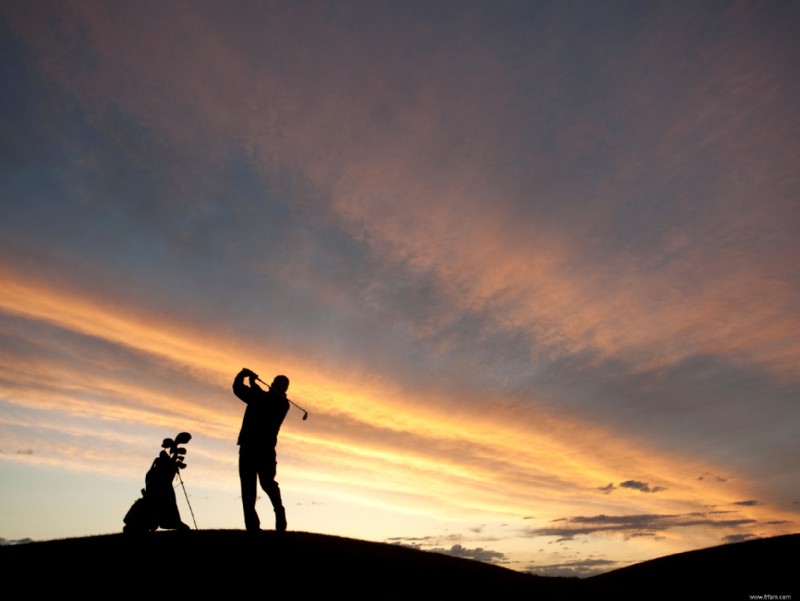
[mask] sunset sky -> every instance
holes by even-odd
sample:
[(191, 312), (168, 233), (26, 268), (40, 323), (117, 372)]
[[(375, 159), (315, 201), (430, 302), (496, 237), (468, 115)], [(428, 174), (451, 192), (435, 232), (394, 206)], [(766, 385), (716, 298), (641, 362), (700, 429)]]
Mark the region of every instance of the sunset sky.
[[(242, 528), (235, 445), (244, 405), (231, 392), (232, 377), (245, 365), (269, 380), (280, 372), (292, 379), (288, 395), (311, 414), (290, 410), (278, 440), (278, 473), (291, 529), (417, 546), (545, 574), (589, 575), (669, 553), (800, 531), (800, 4), (795, 1), (262, 2), (1, 0), (0, 22), (0, 538), (10, 541), (118, 532), (163, 438), (191, 431), (184, 477), (199, 528)], [(268, 499), (258, 503), (265, 526), (272, 522)], [(192, 519), (179, 490), (182, 519)]]

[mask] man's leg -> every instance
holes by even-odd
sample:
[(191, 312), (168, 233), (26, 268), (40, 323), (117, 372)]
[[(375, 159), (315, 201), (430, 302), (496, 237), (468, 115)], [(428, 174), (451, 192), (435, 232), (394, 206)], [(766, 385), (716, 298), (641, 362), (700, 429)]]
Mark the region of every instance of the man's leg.
[(279, 486), (275, 480), (277, 463), (274, 450), (270, 453), (265, 453), (259, 466), (258, 475), (261, 486), (269, 498), (274, 508), (276, 519), (275, 531), (284, 532), (287, 528), (285, 510), (282, 504), (281, 494)]
[(256, 500), (256, 488), (257, 468), (255, 459), (252, 452), (248, 453), (240, 446), (239, 469), (242, 502), (244, 515), (245, 526), (248, 531), (258, 531), (260, 528), (260, 521), (255, 508)]

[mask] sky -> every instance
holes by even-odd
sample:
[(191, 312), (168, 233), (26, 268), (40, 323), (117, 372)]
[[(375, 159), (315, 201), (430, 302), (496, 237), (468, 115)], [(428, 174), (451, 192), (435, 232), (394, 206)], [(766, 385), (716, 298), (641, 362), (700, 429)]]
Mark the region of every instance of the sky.
[[(415, 546), (540, 574), (585, 576), (676, 552), (798, 531), (800, 519), (800, 89), (800, 4), (791, 1), (271, 2), (1, 0), (0, 16), (0, 537), (5, 543), (118, 532), (163, 438), (191, 431), (183, 478), (199, 528), (242, 528), (235, 443), (244, 406), (230, 391), (234, 374), (248, 366), (268, 381), (279, 372), (291, 378), (289, 397), (311, 413), (290, 410), (278, 440), (278, 473), (291, 529)], [(183, 520), (192, 523), (182, 490), (177, 490)], [(271, 514), (267, 498), (258, 504), (265, 526)]]

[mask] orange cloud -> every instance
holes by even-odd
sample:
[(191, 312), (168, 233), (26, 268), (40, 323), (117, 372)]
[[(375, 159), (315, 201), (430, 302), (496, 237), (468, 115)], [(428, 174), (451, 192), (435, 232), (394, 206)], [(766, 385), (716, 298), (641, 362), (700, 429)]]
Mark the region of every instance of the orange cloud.
[[(4, 461), (40, 463), (66, 469), (139, 476), (158, 445), (150, 432), (175, 429), (177, 423), (196, 434), (191, 451), (192, 481), (235, 490), (235, 437), (241, 415), (239, 404), (229, 391), (229, 379), (240, 366), (231, 362), (230, 356), (251, 356), (256, 364), (287, 365), (287, 372), (298, 375), (293, 381), (294, 396), (312, 412), (307, 423), (289, 417), (280, 437), (281, 479), (295, 490), (433, 518), (517, 520), (533, 514), (532, 528), (567, 515), (685, 513), (709, 506), (724, 508), (757, 495), (752, 483), (711, 484), (697, 479), (698, 474), (724, 469), (675, 453), (664, 453), (573, 417), (508, 405), (501, 400), (441, 397), (353, 370), (346, 378), (267, 349), (198, 333), (176, 321), (162, 322), (122, 307), (5, 273), (0, 278), (4, 292), (0, 312), (76, 332), (153, 357), (153, 365), (173, 365), (206, 392), (186, 394), (169, 386), (169, 380), (145, 373), (134, 383), (118, 376), (123, 372), (111, 357), (101, 371), (83, 373), (79, 357), (67, 365), (46, 357), (33, 364), (4, 362), (1, 395), (21, 411), (34, 411), (34, 417), (0, 419), (0, 431), (6, 446), (23, 448), (23, 440), (37, 448), (34, 456), (4, 454)], [(736, 507), (756, 520), (777, 522), (789, 518), (792, 513), (768, 506)], [(608, 495), (599, 489), (608, 482), (645, 481), (663, 489), (654, 495), (623, 487)], [(792, 526), (774, 524), (761, 529), (777, 534)], [(113, 470), (105, 459), (120, 455)], [(678, 545), (683, 534), (671, 533)]]
[[(752, 239), (752, 223), (786, 241), (794, 238), (780, 216), (790, 214), (791, 205), (780, 187), (758, 202), (743, 202), (735, 185), (715, 184), (709, 210), (713, 227), (696, 229), (709, 240), (693, 240), (677, 226), (662, 237), (655, 227), (653, 244), (663, 248), (658, 265), (649, 262), (635, 249), (618, 248), (594, 259), (625, 198), (641, 193), (634, 180), (644, 167), (639, 155), (630, 157), (580, 199), (551, 183), (542, 164), (552, 168), (553, 158), (534, 148), (519, 158), (505, 147), (517, 141), (510, 123), (526, 116), (501, 110), (515, 101), (516, 74), (492, 54), (467, 46), (456, 57), (445, 51), (430, 57), (424, 74), (397, 58), (396, 69), (416, 75), (401, 104), (395, 97), (397, 85), (363, 54), (339, 23), (322, 23), (320, 13), (270, 7), (268, 22), (285, 24), (272, 36), (230, 36), (205, 14), (168, 7), (146, 10), (77, 5), (71, 5), (59, 23), (67, 38), (80, 30), (97, 56), (93, 72), (74, 73), (56, 37), (40, 34), (47, 11), (11, 11), (11, 16), (39, 51), (49, 73), (95, 111), (113, 98), (154, 131), (163, 132), (177, 145), (221, 152), (235, 144), (248, 148), (265, 174), (298, 172), (331, 198), (329, 206), (355, 236), (368, 240), (373, 253), (417, 272), (433, 273), (454, 314), (486, 310), (498, 327), (522, 332), (555, 355), (589, 351), (624, 360), (641, 369), (673, 364), (693, 354), (717, 354), (795, 378), (800, 374), (800, 328), (792, 312), (798, 301), (791, 255), (754, 256), (747, 249), (762, 242)], [(720, 98), (698, 77), (690, 81), (701, 103), (662, 132), (655, 121), (646, 144), (659, 135), (653, 156), (672, 170), (685, 168), (687, 139), (715, 114)], [(313, 39), (319, 28), (359, 72), (377, 76), (363, 78), (359, 94), (349, 93), (348, 73), (293, 60), (280, 49), (289, 23), (294, 34)], [(174, 19), (178, 10), (185, 42), (178, 48), (159, 28), (135, 27), (132, 23)], [(457, 65), (471, 84), (469, 99), (457, 97), (439, 79)], [(242, 58), (256, 39), (275, 52), (275, 60), (255, 64)], [(764, 79), (747, 54), (724, 68)], [(749, 153), (714, 147), (728, 163), (746, 167)], [(599, 126), (584, 116), (570, 136), (580, 138)], [(391, 105), (389, 116), (379, 121), (361, 105)], [(759, 101), (759, 118), (767, 119), (776, 91)], [(655, 107), (643, 101), (635, 105), (636, 120), (644, 120)], [(618, 95), (638, 91), (637, 83), (624, 81)], [(446, 328), (447, 315), (425, 325), (427, 329)], [(583, 219), (555, 210), (572, 204)], [(691, 209), (681, 197), (674, 199), (676, 212)], [(733, 197), (743, 210), (727, 211), (727, 201)], [(645, 142), (632, 138), (634, 150)], [(710, 133), (702, 144), (715, 144)], [(657, 50), (647, 44), (646, 57)], [(739, 105), (725, 107), (735, 115)]]

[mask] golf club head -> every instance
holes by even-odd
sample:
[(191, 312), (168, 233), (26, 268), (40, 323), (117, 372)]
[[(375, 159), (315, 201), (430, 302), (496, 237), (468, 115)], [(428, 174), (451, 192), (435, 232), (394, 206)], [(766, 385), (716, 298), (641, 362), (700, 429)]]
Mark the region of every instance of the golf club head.
[(174, 451), (176, 455), (185, 455), (187, 452), (188, 451), (184, 448), (178, 447)]
[(172, 438), (165, 438), (162, 442), (162, 448), (166, 448), (171, 447), (175, 444)]
[(308, 417), (308, 412), (306, 411), (304, 411), (304, 414), (302, 418), (303, 421), (306, 421)]
[(180, 432), (175, 438), (175, 445), (185, 444), (190, 441), (192, 437), (190, 433), (186, 432)]

